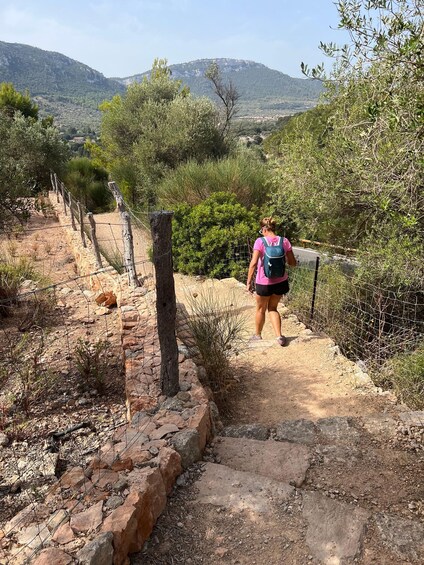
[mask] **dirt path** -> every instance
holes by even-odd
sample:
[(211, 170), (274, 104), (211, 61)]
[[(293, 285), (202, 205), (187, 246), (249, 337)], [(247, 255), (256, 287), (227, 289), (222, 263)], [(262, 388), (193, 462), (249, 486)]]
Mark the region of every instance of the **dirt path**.
[[(225, 563), (238, 564), (303, 565), (308, 564), (344, 565), (351, 562), (363, 565), (394, 563), (398, 565), (419, 564), (424, 558), (424, 486), (420, 479), (424, 466), (423, 443), (424, 413), (418, 414), (412, 427), (405, 425), (408, 408), (397, 404), (394, 397), (375, 388), (357, 366), (340, 355), (329, 338), (313, 334), (281, 305), (283, 332), (288, 337), (288, 346), (283, 348), (275, 343), (269, 321), (265, 326), (262, 341), (250, 343), (234, 364), (235, 383), (223, 434), (232, 437), (217, 438), (206, 452), (202, 463), (193, 465), (179, 478), (169, 504), (142, 553), (133, 556), (131, 562), (136, 565), (205, 564)], [(189, 304), (192, 296), (213, 293), (246, 317), (246, 338), (253, 333), (254, 302), (235, 281), (209, 282), (176, 275), (177, 299)], [(283, 483), (290, 491), (280, 491)], [(279, 449), (278, 456), (270, 452)]]

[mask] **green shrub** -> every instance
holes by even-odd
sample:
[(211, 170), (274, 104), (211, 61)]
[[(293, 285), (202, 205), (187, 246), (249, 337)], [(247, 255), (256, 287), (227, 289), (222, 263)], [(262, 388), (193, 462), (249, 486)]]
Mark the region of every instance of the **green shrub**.
[(113, 197), (107, 186), (108, 174), (106, 170), (96, 165), (89, 159), (85, 157), (78, 157), (69, 161), (65, 178), (65, 184), (76, 200), (80, 201), (85, 207), (89, 211), (96, 213), (106, 212), (112, 210), (114, 206)]
[(258, 223), (258, 213), (254, 210), (250, 211), (237, 202), (235, 195), (226, 193), (218, 192), (209, 197), (201, 204), (195, 206), (181, 205), (176, 207), (173, 222), (173, 235), (172, 240), (173, 246), (174, 268), (177, 272), (193, 275), (204, 275), (219, 278), (233, 277), (238, 278), (246, 276), (250, 259), (248, 245), (249, 239), (254, 239)]
[(381, 373), (387, 384), (391, 384), (400, 399), (412, 409), (420, 410), (424, 409), (424, 342), (422, 342), (414, 351), (397, 355), (386, 363)]
[(177, 205), (184, 203), (191, 205), (198, 205), (212, 194), (219, 192), (234, 193), (239, 203), (248, 208), (255, 206), (261, 206), (267, 200), (270, 178), (267, 166), (262, 162), (250, 151), (243, 151), (235, 156), (217, 161), (209, 161), (202, 163), (191, 161), (182, 165), (166, 177), (160, 186), (158, 192), (161, 204), (166, 208), (173, 208)]

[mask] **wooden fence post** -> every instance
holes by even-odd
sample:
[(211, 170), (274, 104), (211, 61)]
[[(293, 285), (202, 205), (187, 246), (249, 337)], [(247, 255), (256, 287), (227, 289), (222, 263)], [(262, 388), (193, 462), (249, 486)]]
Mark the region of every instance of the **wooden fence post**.
[(156, 300), (157, 322), (161, 354), (161, 385), (162, 393), (167, 396), (174, 396), (179, 390), (178, 347), (176, 337), (176, 302), (172, 260), (172, 244), (171, 240), (172, 230), (172, 212), (155, 212), (150, 215), (150, 221), (153, 244), (153, 261), (156, 273)]
[(54, 181), (54, 177), (52, 172), (50, 172), (50, 180), (53, 193), (54, 192), (56, 192), (56, 187)]
[(313, 290), (312, 301), (311, 306), (310, 317), (310, 321), (312, 321), (314, 316), (315, 302), (316, 298), (317, 286), (318, 276), (320, 261), (320, 257), (318, 256), (317, 255), (316, 260), (314, 277)]
[(71, 224), (74, 231), (76, 231), (77, 230), (75, 221), (75, 217), (73, 207), (73, 199), (71, 193), (69, 193), (69, 206), (71, 218)]
[(137, 277), (135, 264), (133, 240), (130, 217), (125, 208), (125, 203), (122, 194), (114, 181), (107, 183), (114, 197), (122, 220), (122, 234), (124, 249), (124, 264), (128, 274), (129, 285), (137, 287), (141, 286), (141, 284)]
[(67, 215), (66, 202), (66, 192), (65, 185), (61, 182), (59, 180), (60, 184), (63, 201), (64, 211), (65, 216)]
[(56, 173), (53, 173), (53, 179), (55, 187), (55, 190), (57, 199), (57, 203), (61, 202), (60, 201), (59, 194), (59, 187), (57, 175)]
[(84, 247), (87, 247), (84, 230), (84, 216), (83, 212), (82, 207), (79, 201), (77, 201), (78, 213), (79, 213), (80, 233), (82, 241)]
[(93, 215), (90, 211), (87, 215), (90, 224), (91, 232), (91, 241), (93, 245), (95, 254), (96, 262), (96, 264), (98, 268), (102, 268), (103, 267), (101, 257), (100, 250), (98, 242), (96, 235), (96, 226), (95, 221)]

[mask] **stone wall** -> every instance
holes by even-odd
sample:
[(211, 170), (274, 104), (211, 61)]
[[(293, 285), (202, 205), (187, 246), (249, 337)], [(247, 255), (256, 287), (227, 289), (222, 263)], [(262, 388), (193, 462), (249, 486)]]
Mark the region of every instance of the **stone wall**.
[[(125, 276), (113, 275), (107, 272), (87, 277), (91, 288), (101, 291), (113, 290), (118, 298), (125, 373), (128, 423), (116, 429), (113, 435), (87, 465), (68, 469), (50, 489), (44, 501), (31, 504), (14, 517), (7, 525), (4, 532), (13, 542), (9, 563), (60, 564), (74, 563), (108, 565), (129, 563), (128, 554), (140, 550), (149, 536), (158, 517), (165, 508), (167, 497), (182, 470), (201, 458), (203, 449), (212, 436), (211, 402), (206, 391), (199, 382), (199, 368), (190, 356), (188, 349), (179, 342), (179, 364), (180, 390), (175, 397), (167, 398), (160, 393), (160, 351), (155, 312), (155, 289), (153, 279), (145, 281), (142, 288), (129, 288)], [(81, 275), (85, 275), (97, 271), (89, 243), (83, 248), (78, 232), (67, 226), (69, 219), (63, 216), (63, 208), (55, 202), (56, 198), (53, 194), (51, 198)], [(188, 336), (181, 307), (178, 318), (179, 330), (183, 336)]]

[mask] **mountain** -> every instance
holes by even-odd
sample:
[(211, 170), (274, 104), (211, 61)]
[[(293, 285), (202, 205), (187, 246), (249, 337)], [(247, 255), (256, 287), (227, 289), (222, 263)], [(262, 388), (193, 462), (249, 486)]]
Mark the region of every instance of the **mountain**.
[(53, 114), (58, 121), (67, 125), (75, 125), (75, 121), (90, 124), (99, 120), (98, 104), (105, 99), (110, 99), (113, 95), (125, 92), (125, 86), (115, 80), (106, 78), (103, 74), (81, 63), (59, 53), (47, 51), (26, 45), (0, 42), (0, 82), (11, 82), (17, 90), (28, 90), (39, 106), (42, 113)]
[[(262, 64), (251, 61), (234, 59), (224, 59), (202, 59), (186, 63), (171, 65), (172, 77), (180, 80), (188, 86), (194, 95), (214, 97), (211, 84), (204, 76), (206, 70), (212, 62), (216, 62), (220, 68), (224, 81), (231, 81), (240, 95), (239, 104), (240, 110), (239, 115), (256, 116), (273, 116), (303, 111), (316, 105), (319, 96), (322, 90), (322, 86), (320, 82), (307, 79), (294, 78), (275, 70), (270, 69)], [(139, 82), (150, 75), (150, 71), (129, 77), (114, 79), (127, 86), (134, 82)]]
[[(98, 127), (100, 120), (99, 103), (115, 95), (124, 93), (127, 85), (139, 81), (149, 75), (150, 71), (125, 78), (107, 78), (102, 74), (84, 64), (56, 52), (45, 51), (31, 46), (0, 41), (0, 82), (12, 82), (17, 90), (28, 90), (40, 108), (40, 114), (52, 114), (60, 126), (67, 127), (75, 127), (79, 129), (84, 126)], [(210, 82), (204, 78), (204, 74), (212, 61), (216, 61), (220, 68), (224, 80), (231, 80), (240, 94), (239, 105), (239, 116), (252, 117), (256, 116), (265, 117), (286, 115), (305, 110), (316, 105), (322, 87), (320, 83), (306, 79), (294, 78), (255, 62), (235, 59), (203, 59), (170, 66), (173, 78), (182, 80), (195, 96), (206, 96), (215, 99)]]

